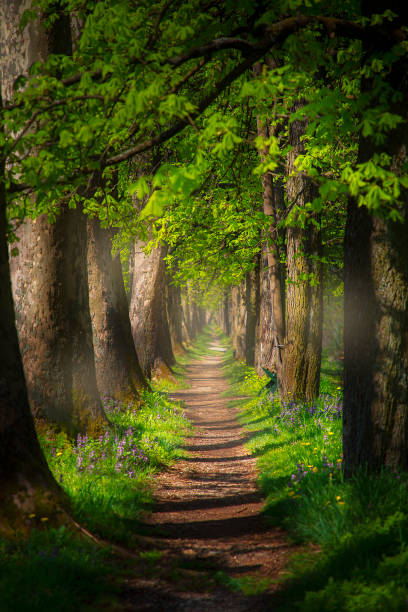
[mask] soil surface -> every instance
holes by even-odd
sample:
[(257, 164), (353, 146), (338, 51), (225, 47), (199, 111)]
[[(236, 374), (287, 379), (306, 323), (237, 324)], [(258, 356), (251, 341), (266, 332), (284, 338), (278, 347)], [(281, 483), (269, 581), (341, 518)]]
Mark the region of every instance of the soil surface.
[[(210, 355), (190, 365), (187, 370), (187, 379), (192, 388), (171, 394), (171, 398), (185, 401), (185, 413), (195, 426), (194, 434), (186, 441), (187, 457), (156, 477), (154, 512), (144, 520), (153, 534), (142, 538), (144, 547), (151, 552), (151, 558), (146, 558), (146, 574), (126, 581), (122, 610), (195, 612), (259, 612), (273, 609), (273, 596), (278, 587), (276, 583), (295, 548), (287, 542), (284, 531), (268, 525), (261, 513), (264, 501), (256, 483), (256, 462), (244, 445), (247, 435), (235, 418), (239, 409), (229, 406), (231, 398), (223, 398), (222, 393), (229, 387), (222, 373), (223, 350), (214, 338)], [(234, 591), (226, 586), (227, 576), (241, 580), (258, 593), (248, 595)]]

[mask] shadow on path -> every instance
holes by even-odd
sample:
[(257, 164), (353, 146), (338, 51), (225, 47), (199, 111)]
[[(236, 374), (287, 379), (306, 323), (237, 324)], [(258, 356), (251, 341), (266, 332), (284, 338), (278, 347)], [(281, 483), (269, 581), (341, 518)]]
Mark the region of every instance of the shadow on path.
[[(238, 408), (230, 405), (230, 398), (221, 397), (228, 386), (222, 374), (222, 352), (216, 352), (187, 367), (187, 378), (192, 388), (169, 394), (171, 398), (183, 400), (187, 416), (195, 424), (195, 431), (183, 448), (193, 455), (180, 461), (173, 467), (157, 476), (155, 493), (156, 503), (155, 510), (144, 522), (151, 535), (142, 542), (147, 548), (159, 551), (156, 574), (145, 579), (142, 585), (140, 576), (127, 585), (123, 610), (136, 610), (190, 612), (265, 612), (271, 609), (273, 595), (277, 588), (276, 581), (282, 573), (294, 548), (288, 544), (283, 530), (268, 525), (262, 514), (263, 499), (256, 485), (256, 462), (244, 445), (251, 436), (244, 432), (236, 420)], [(224, 576), (240, 576), (255, 583), (262, 580), (266, 590), (260, 595), (245, 596), (227, 589), (214, 574), (218, 571)]]

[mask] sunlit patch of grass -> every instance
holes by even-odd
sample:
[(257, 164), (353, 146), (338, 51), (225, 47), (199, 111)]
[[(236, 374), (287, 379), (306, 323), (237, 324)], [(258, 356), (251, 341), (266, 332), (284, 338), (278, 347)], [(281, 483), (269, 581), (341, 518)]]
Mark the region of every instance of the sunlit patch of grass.
[(327, 351), (323, 351), (321, 369), (320, 392), (321, 394), (325, 394), (337, 396), (342, 394), (343, 380), (343, 366), (342, 362), (331, 357)]
[(183, 454), (180, 445), (191, 428), (179, 404), (170, 401), (164, 393), (143, 391), (141, 407), (123, 406), (109, 398), (105, 398), (105, 407), (111, 424), (97, 439), (79, 435), (75, 441), (69, 440), (65, 434), (48, 430), (40, 433), (40, 439), (52, 472), (71, 499), (75, 515), (82, 524), (105, 537), (126, 542), (131, 538), (130, 525), (138, 521), (152, 500), (151, 490), (152, 476), (158, 469), (169, 465)]
[(248, 596), (259, 595), (268, 590), (272, 582), (271, 578), (251, 575), (246, 575), (238, 577), (232, 577), (223, 572), (217, 572), (216, 576), (216, 580), (231, 590), (236, 592), (239, 591)]

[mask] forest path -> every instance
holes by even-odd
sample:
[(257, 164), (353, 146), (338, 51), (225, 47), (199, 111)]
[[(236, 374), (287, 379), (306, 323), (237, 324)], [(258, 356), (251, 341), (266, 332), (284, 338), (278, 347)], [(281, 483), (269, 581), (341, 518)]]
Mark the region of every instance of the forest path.
[[(268, 583), (277, 579), (282, 572), (294, 547), (288, 544), (283, 530), (268, 525), (261, 514), (263, 499), (256, 485), (256, 461), (244, 446), (247, 435), (236, 420), (238, 409), (228, 405), (231, 398), (225, 398), (221, 395), (229, 386), (222, 373), (223, 350), (214, 336), (208, 355), (188, 366), (187, 379), (192, 388), (171, 394), (171, 398), (184, 400), (186, 414), (195, 426), (194, 434), (187, 439), (185, 448), (190, 455), (156, 477), (154, 512), (144, 521), (152, 530), (152, 536), (142, 538), (143, 547), (151, 550), (151, 558), (146, 558), (146, 573), (126, 580), (121, 610), (196, 612), (257, 612), (271, 610), (271, 598), (276, 586), (273, 582), (265, 588)], [(215, 572), (222, 572), (236, 579), (242, 579), (254, 589), (264, 585), (264, 592), (258, 596), (232, 592), (214, 579)]]

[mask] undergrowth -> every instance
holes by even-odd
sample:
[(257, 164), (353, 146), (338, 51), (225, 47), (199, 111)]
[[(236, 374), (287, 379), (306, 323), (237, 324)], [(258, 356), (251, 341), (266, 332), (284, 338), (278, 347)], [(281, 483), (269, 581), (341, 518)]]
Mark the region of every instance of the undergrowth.
[(86, 540), (75, 535), (62, 526), (60, 529), (34, 530), (29, 539), (10, 542), (0, 541), (0, 611), (5, 612), (41, 612), (48, 611), (69, 612), (92, 604), (92, 610), (110, 601), (117, 591), (109, 577), (114, 570), (109, 563), (107, 552)]
[[(148, 509), (152, 501), (152, 477), (159, 470), (171, 464), (181, 456), (180, 445), (192, 429), (180, 404), (169, 399), (166, 393), (157, 390), (142, 392), (140, 405), (124, 405), (105, 397), (104, 404), (109, 422), (104, 432), (97, 438), (80, 435), (73, 440), (63, 433), (42, 423), (38, 427), (38, 436), (50, 468), (55, 478), (68, 495), (74, 519), (97, 537), (129, 546), (138, 545), (138, 535), (146, 530), (141, 521), (142, 513)], [(116, 591), (112, 581), (116, 566), (109, 551), (64, 528), (57, 530), (48, 527), (48, 517), (31, 514), (28, 518), (33, 531), (28, 539), (11, 542), (0, 539), (0, 612), (41, 611), (65, 611), (98, 609), (95, 603), (114, 596)]]
[(182, 409), (161, 392), (143, 391), (141, 407), (125, 406), (109, 398), (105, 398), (104, 406), (110, 422), (104, 433), (97, 438), (79, 435), (73, 442), (63, 433), (48, 429), (40, 432), (39, 438), (52, 472), (70, 498), (75, 517), (91, 531), (111, 540), (129, 543), (137, 531), (137, 523), (142, 513), (152, 501), (151, 490), (151, 478), (158, 469), (169, 465), (181, 455), (180, 444), (190, 428)]
[(408, 609), (408, 474), (384, 470), (376, 476), (362, 469), (350, 479), (344, 479), (342, 464), (342, 393), (339, 367), (325, 359), (322, 369), (321, 397), (313, 403), (283, 402), (277, 394), (267, 394), (261, 390), (267, 383), (267, 377), (258, 377), (253, 369), (232, 359), (232, 350), (227, 349), (224, 369), (231, 383), (230, 395), (247, 397), (238, 401), (242, 409), (240, 420), (252, 434), (248, 444), (251, 451), (258, 459), (259, 483), (266, 496), (265, 514), (273, 524), (284, 525), (295, 542), (310, 543), (312, 547), (307, 554), (299, 555), (292, 560), (289, 576), (286, 580), (284, 599), (277, 602), (279, 610), (301, 610), (305, 612), (368, 612), (401, 611)]

